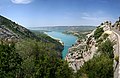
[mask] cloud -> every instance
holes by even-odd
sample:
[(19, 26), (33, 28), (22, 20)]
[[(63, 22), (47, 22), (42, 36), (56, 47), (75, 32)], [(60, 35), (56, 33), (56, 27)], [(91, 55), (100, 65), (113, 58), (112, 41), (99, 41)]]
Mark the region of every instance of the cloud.
[[(113, 17), (104, 11), (100, 10), (93, 12), (83, 12), (81, 18), (84, 23), (88, 24), (98, 25), (102, 22), (107, 21), (113, 21), (114, 20)], [(84, 21), (85, 21), (86, 22), (84, 22)]]
[(34, 0), (11, 0), (13, 3), (18, 4), (28, 4), (32, 2)]
[(102, 13), (103, 12), (96, 12), (94, 13), (83, 13), (83, 16), (81, 18), (85, 20), (97, 21), (101, 21), (99, 20), (103, 21), (108, 19), (108, 17), (107, 16), (103, 16)]

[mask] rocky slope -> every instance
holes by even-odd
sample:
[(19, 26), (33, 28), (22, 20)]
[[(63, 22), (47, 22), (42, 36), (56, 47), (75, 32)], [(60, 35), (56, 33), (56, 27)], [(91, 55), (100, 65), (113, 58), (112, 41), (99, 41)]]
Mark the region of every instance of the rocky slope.
[(0, 15), (0, 41), (11, 42), (16, 42), (23, 39), (28, 39), (26, 38), (31, 39), (36, 39), (34, 40), (41, 41), (47, 43), (54, 43), (52, 44), (56, 45), (55, 50), (58, 51), (59, 56), (61, 56), (61, 51), (63, 50), (63, 46), (60, 42), (59, 44), (59, 41), (55, 40), (48, 36), (42, 33), (37, 33), (37, 34), (32, 32), (26, 28), (18, 24), (17, 24), (14, 22)]
[[(110, 41), (114, 43), (114, 47), (113, 45), (114, 51), (114, 56), (113, 54), (114, 58), (114, 65), (113, 65), (115, 72), (114, 72), (115, 74), (118, 73), (117, 69), (119, 68), (116, 68), (118, 63), (117, 62), (115, 59), (118, 55), (118, 49), (117, 51), (118, 47), (118, 42), (117, 42), (118, 40), (116, 35), (113, 31), (113, 27), (119, 30), (120, 28), (120, 18), (119, 21), (116, 21), (115, 24), (112, 25), (110, 21), (107, 21), (103, 23), (95, 29), (89, 34), (88, 34), (86, 39), (83, 39), (81, 43), (77, 43), (77, 45), (73, 46), (70, 48), (69, 47), (69, 51), (65, 59), (69, 63), (69, 67), (72, 67), (75, 72), (78, 72), (76, 71), (80, 69), (80, 66), (81, 68), (84, 64), (84, 63), (91, 59), (97, 54), (96, 52), (98, 49), (98, 45), (105, 41), (106, 39), (110, 39)], [(99, 27), (99, 29), (103, 29), (103, 30), (101, 34), (98, 39), (97, 38), (96, 40), (97, 36), (95, 38), (95, 32)]]
[(37, 36), (33, 33), (27, 29), (23, 27), (20, 25), (19, 25), (12, 21), (2, 16), (0, 16), (0, 36), (1, 34), (0, 39), (8, 40), (6, 39), (12, 39), (25, 38), (37, 38)]

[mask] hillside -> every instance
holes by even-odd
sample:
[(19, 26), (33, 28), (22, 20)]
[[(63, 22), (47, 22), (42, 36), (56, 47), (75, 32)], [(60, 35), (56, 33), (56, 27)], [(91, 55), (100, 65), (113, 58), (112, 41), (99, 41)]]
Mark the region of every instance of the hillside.
[[(120, 19), (113, 24), (109, 21), (104, 22), (102, 23), (91, 32), (89, 32), (81, 33), (86, 37), (82, 37), (78, 38), (77, 43), (75, 44), (70, 48), (65, 60), (61, 59), (61, 52), (63, 49), (62, 43), (61, 45), (58, 40), (55, 40), (41, 32), (41, 33), (37, 31), (31, 31), (2, 16), (0, 16), (0, 41), (1, 39), (0, 48), (0, 60), (1, 64), (0, 65), (0, 78), (114, 78), (119, 78), (119, 70), (120, 72), (119, 65), (119, 61), (120, 41), (120, 30), (119, 32), (120, 24)], [(80, 32), (79, 32), (75, 30), (74, 32), (79, 34), (77, 35), (81, 35)], [(71, 33), (69, 34), (73, 34), (75, 33)]]
[[(65, 77), (72, 78), (72, 72), (67, 63), (61, 59), (61, 52), (63, 49), (63, 45), (57, 40), (53, 39), (47, 35), (45, 34), (34, 31), (31, 32), (31, 31), (21, 26), (2, 16), (0, 16), (0, 78), (59, 78), (63, 78)], [(63, 71), (65, 75), (65, 76), (60, 75), (62, 72), (59, 71)], [(68, 73), (69, 71), (69, 75)]]
[(27, 29), (23, 27), (20, 25), (19, 25), (12, 21), (2, 16), (0, 16), (0, 22), (1, 36), (3, 38), (7, 38), (8, 36), (8, 38), (12, 37), (19, 38), (36, 38), (38, 37), (33, 34), (35, 33), (33, 33)]
[[(102, 78), (113, 78), (114, 75), (114, 78), (119, 78), (119, 72), (118, 74), (119, 68), (118, 69), (119, 65), (118, 66), (119, 59), (119, 45), (120, 23), (120, 19), (113, 24), (109, 21), (104, 22), (102, 23), (95, 29), (89, 34), (88, 34), (86, 39), (79, 40), (82, 42), (77, 42), (76, 45), (75, 45), (70, 48), (65, 60), (69, 63), (69, 67), (72, 67), (75, 73), (76, 71), (78, 75), (76, 76), (79, 78), (84, 78), (82, 77), (89, 78), (97, 78), (95, 77)], [(110, 74), (110, 72), (113, 73), (115, 74)], [(105, 72), (104, 70), (105, 68)], [(109, 73), (109, 77), (108, 75)]]
[(56, 40), (53, 39), (45, 34), (37, 32), (37, 35), (35, 30), (34, 32), (32, 31), (31, 31), (24, 27), (18, 24), (17, 24), (9, 19), (6, 18), (0, 15), (0, 40), (2, 40), (6, 42), (17, 42), (24, 39), (31, 39), (44, 42), (47, 43), (51, 43), (55, 45), (56, 45), (55, 48), (56, 51), (58, 51), (58, 54), (61, 58), (61, 52), (63, 49), (63, 45), (60, 44), (62, 43), (60, 43)]

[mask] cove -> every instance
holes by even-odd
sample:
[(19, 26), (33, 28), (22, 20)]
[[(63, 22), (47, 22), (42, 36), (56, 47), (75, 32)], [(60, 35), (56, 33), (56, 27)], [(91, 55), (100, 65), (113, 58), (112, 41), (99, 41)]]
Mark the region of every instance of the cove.
[(78, 38), (72, 35), (62, 34), (64, 33), (60, 32), (53, 31), (51, 32), (44, 32), (47, 34), (52, 37), (56, 39), (60, 39), (64, 44), (64, 51), (63, 49), (62, 54), (63, 60), (65, 58), (69, 48), (72, 46), (73, 43), (74, 45), (77, 39)]

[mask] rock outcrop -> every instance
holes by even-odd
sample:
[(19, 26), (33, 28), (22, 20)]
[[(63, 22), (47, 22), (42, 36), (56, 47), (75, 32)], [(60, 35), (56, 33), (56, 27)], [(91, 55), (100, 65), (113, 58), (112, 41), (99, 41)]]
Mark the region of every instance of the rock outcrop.
[[(71, 47), (71, 49), (70, 47), (67, 55), (65, 59), (68, 63), (70, 68), (71, 66), (76, 73), (78, 69), (79, 71), (80, 67), (81, 67), (85, 64), (84, 63), (93, 58), (96, 54), (97, 48), (98, 50), (98, 45), (101, 39), (103, 40), (101, 41), (105, 41), (106, 39), (110, 39), (111, 42), (115, 43), (113, 47), (114, 49), (114, 58), (118, 55), (118, 49), (117, 51), (118, 46), (118, 42), (117, 44), (118, 39), (116, 35), (113, 31), (113, 27), (119, 30), (120, 25), (120, 21), (116, 21), (115, 24), (112, 25), (110, 21), (105, 21), (107, 22), (101, 23), (102, 24), (95, 29), (89, 34), (88, 34), (86, 39), (83, 39), (81, 43)], [(94, 34), (97, 28), (103, 28), (103, 32), (104, 31), (101, 36), (97, 39), (95, 39)], [(119, 72), (115, 70), (118, 70), (116, 69), (115, 68), (117, 64), (118, 63), (114, 60), (114, 64), (113, 66), (116, 73), (117, 73)], [(107, 38), (104, 38), (106, 34), (109, 35), (105, 37)]]
[(35, 39), (39, 38), (33, 33), (27, 29), (23, 27), (20, 25), (19, 25), (14, 22), (13, 22), (10, 20), (2, 16), (0, 16), (0, 39), (5, 40), (12, 40), (13, 39), (14, 40), (18, 39), (22, 38), (20, 39), (25, 38), (34, 38), (32, 39), (37, 38)]

